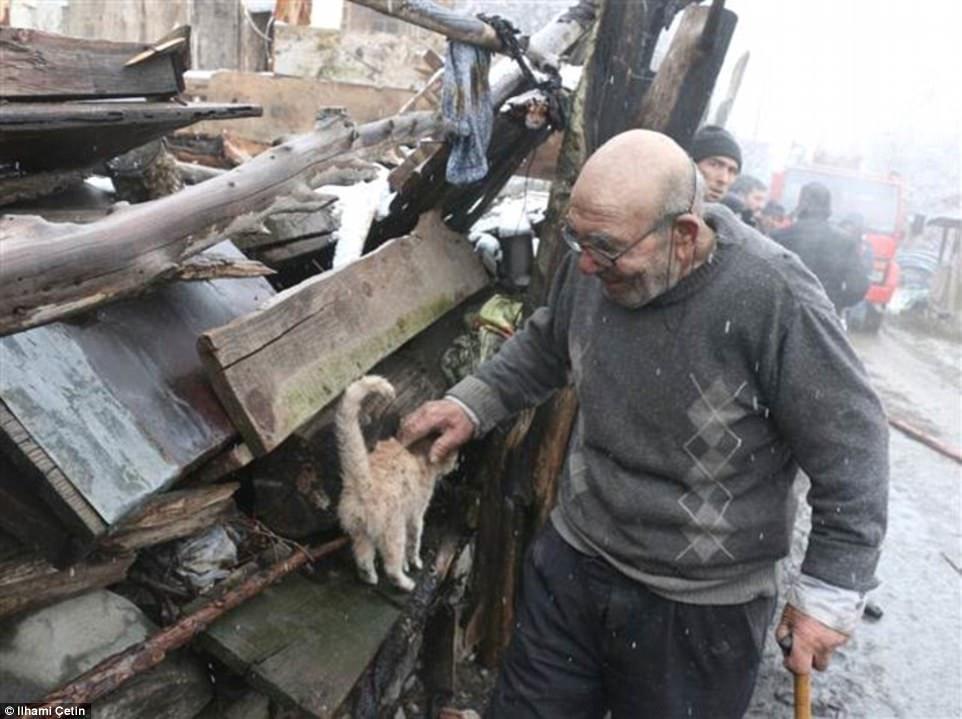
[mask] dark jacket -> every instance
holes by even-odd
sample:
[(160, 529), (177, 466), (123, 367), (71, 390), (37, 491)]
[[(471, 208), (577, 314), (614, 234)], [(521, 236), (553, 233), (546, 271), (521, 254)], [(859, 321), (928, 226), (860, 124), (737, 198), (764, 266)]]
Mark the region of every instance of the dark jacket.
[(851, 306), (863, 299), (871, 284), (861, 256), (861, 249), (857, 239), (832, 227), (827, 220), (808, 218), (799, 220), (789, 227), (772, 233), (772, 239), (796, 254), (821, 283), (827, 295), (838, 310)]

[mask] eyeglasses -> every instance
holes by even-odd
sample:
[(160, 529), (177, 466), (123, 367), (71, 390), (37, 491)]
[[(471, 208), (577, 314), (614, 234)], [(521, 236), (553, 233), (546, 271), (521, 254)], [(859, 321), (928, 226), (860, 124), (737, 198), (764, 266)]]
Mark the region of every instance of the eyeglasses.
[(566, 220), (560, 231), (561, 237), (571, 250), (578, 254), (587, 252), (595, 262), (605, 268), (610, 268), (615, 266), (618, 260), (637, 246), (648, 237), (671, 223), (683, 214), (688, 214), (693, 211), (697, 193), (697, 169), (693, 161), (691, 165), (692, 175), (692, 191), (688, 209), (682, 212), (669, 213), (661, 217), (649, 230), (625, 247), (617, 251), (606, 249), (617, 245), (618, 241), (605, 233), (591, 233), (583, 241)]
[(607, 268), (614, 267), (618, 260), (637, 246), (649, 236), (664, 227), (667, 222), (674, 219), (677, 215), (669, 215), (663, 217), (650, 229), (627, 246), (615, 253), (604, 248), (618, 244), (612, 237), (604, 233), (590, 233), (585, 240), (581, 240), (569, 223), (565, 222), (562, 226), (560, 233), (562, 238), (571, 250), (578, 254), (586, 251), (597, 264)]

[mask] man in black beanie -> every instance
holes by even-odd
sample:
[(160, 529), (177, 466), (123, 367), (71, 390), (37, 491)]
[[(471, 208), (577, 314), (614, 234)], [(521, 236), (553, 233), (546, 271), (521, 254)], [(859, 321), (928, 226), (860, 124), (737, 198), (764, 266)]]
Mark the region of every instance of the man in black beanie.
[(690, 154), (706, 181), (705, 201), (718, 202), (725, 196), (741, 169), (742, 160), (740, 147), (730, 132), (719, 126), (713, 125), (705, 125), (697, 131), (692, 141)]

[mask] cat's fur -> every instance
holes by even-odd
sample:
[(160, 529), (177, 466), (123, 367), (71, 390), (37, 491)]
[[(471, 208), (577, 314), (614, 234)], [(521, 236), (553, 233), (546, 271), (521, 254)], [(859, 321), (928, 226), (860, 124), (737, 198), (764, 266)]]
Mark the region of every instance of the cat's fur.
[(377, 394), (390, 401), (395, 397), (394, 387), (383, 377), (368, 375), (352, 383), (344, 393), (336, 416), (335, 427), (341, 464), (342, 492), (337, 512), (342, 527), (350, 537), (359, 575), (363, 581), (376, 585), (375, 553), (380, 553), (385, 572), (394, 584), (404, 591), (412, 590), (415, 582), (406, 574), (410, 567), (421, 569), (420, 547), (424, 516), (437, 479), (452, 470), (457, 460), (455, 452), (439, 464), (431, 462), (426, 454), (430, 444), (423, 442), (410, 450), (393, 438), (379, 441), (369, 455), (361, 432), (360, 415), (364, 399), (370, 394)]

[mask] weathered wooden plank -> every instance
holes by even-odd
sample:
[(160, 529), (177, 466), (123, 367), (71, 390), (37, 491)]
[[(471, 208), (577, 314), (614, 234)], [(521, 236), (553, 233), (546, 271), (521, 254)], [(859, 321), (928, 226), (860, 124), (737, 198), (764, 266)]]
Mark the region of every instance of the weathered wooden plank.
[(200, 638), (201, 646), (234, 670), (248, 678), (254, 687), (285, 703), (293, 703), (313, 717), (320, 719), (331, 716), (344, 700), (381, 645), (401, 612), (395, 604), (359, 582), (350, 573), (318, 583), (293, 574), (213, 623)]
[(452, 10), (429, 0), (350, 0), (357, 4), (362, 5), (385, 15), (396, 18), (444, 35), (453, 40), (472, 44), (493, 51), (503, 51), (503, 46), (494, 28), (476, 17)]
[[(53, 512), (83, 544), (89, 544), (91, 540), (104, 532), (107, 526), (103, 519), (72, 483), (67, 478), (51, 457), (35, 440), (2, 399), (0, 399), (0, 446), (27, 480), (36, 484), (36, 491), (30, 492), (38, 499), (42, 496), (49, 504)], [(32, 534), (29, 524), (13, 528), (15, 535), (38, 546), (52, 562), (60, 562), (64, 554), (64, 545), (55, 532), (51, 533), (47, 541)], [(32, 502), (36, 521), (40, 521), (42, 507)], [(6, 478), (8, 482), (17, 482), (11, 474)]]
[(58, 570), (46, 561), (38, 556), (13, 560), (0, 564), (0, 618), (74, 596), (93, 588), (108, 586), (122, 580), (135, 558), (134, 554), (89, 562), (78, 563), (65, 570)]
[[(235, 430), (207, 383), (194, 347), (198, 334), (254, 309), (274, 292), (262, 278), (171, 285), (143, 298), (116, 303), (84, 323), (59, 323), (0, 338), (0, 397), (17, 423), (4, 433), (21, 432), (14, 438), (28, 461), (39, 469), (47, 486), (68, 510), (79, 515), (94, 536), (236, 438)], [(218, 250), (238, 252), (225, 242)]]
[(132, 67), (125, 67), (126, 61), (149, 46), (140, 43), (114, 42), (76, 38), (32, 29), (0, 27), (0, 98), (10, 100), (24, 99), (47, 100), (141, 97), (167, 98), (176, 95), (183, 87), (181, 75), (185, 67), (177, 55), (160, 55)]
[(240, 469), (250, 463), (253, 459), (253, 454), (244, 442), (240, 442), (218, 454), (189, 474), (178, 486), (185, 488), (200, 486), (213, 483)]
[(466, 241), (444, 227), (436, 213), (424, 217), (413, 235), (392, 242), (348, 266), (311, 279), (277, 296), (259, 311), (202, 335), (198, 347), (215, 389), (254, 454), (265, 454), (335, 398), (347, 384), (453, 307), (488, 283), (487, 275)]
[(263, 249), (255, 252), (257, 256), (270, 265), (279, 265), (289, 261), (302, 259), (308, 255), (317, 253), (333, 244), (337, 238), (332, 234), (328, 234), (315, 237), (311, 237)]
[(226, 483), (198, 489), (172, 491), (153, 497), (131, 517), (116, 527), (97, 545), (102, 549), (118, 553), (128, 553), (140, 548), (192, 535), (216, 523), (227, 516), (234, 508), (232, 497), (240, 484)]
[(209, 255), (194, 256), (178, 266), (174, 274), (175, 278), (180, 281), (207, 281), (216, 279), (261, 277), (274, 274), (274, 270), (255, 260)]
[(217, 120), (260, 116), (261, 108), (255, 105), (201, 103), (186, 105), (162, 102), (152, 103), (122, 102), (52, 103), (19, 102), (0, 104), (0, 163), (17, 163), (21, 170), (31, 172), (89, 166), (93, 161), (114, 157), (175, 130), (205, 120)]

